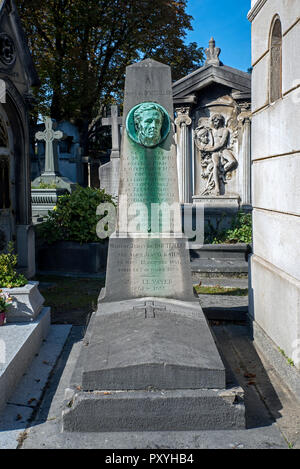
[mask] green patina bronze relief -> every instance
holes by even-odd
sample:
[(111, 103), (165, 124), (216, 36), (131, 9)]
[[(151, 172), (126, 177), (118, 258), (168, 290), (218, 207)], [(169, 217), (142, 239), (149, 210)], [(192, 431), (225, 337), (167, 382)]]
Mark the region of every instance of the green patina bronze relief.
[(166, 110), (161, 106), (156, 103), (150, 102), (146, 102), (138, 105), (131, 109), (127, 117), (126, 124), (126, 129), (129, 136), (133, 141), (145, 147), (152, 148), (157, 146), (160, 144), (166, 139), (170, 132), (171, 127), (170, 118)]

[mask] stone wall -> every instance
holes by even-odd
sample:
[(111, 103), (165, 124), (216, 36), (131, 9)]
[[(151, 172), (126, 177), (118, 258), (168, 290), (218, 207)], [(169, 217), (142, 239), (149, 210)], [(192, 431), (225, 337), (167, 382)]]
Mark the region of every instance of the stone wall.
[[(252, 83), (252, 190), (254, 231), (253, 240), (254, 253), (251, 260), (251, 313), (254, 319), (279, 348), (300, 367), (299, 357), (300, 337), (300, 181), (300, 143), (299, 132), (300, 110), (300, 66), (298, 48), (300, 40), (300, 0), (258, 0), (252, 2), (248, 17), (252, 24), (252, 62), (253, 68)], [(278, 55), (276, 66), (281, 68), (281, 74), (277, 75), (277, 82), (272, 81), (273, 71), (271, 58), (274, 54)], [(273, 95), (271, 86), (281, 85), (280, 98), (272, 102), (270, 97)], [(281, 22), (281, 33), (276, 43), (272, 31), (276, 21)]]

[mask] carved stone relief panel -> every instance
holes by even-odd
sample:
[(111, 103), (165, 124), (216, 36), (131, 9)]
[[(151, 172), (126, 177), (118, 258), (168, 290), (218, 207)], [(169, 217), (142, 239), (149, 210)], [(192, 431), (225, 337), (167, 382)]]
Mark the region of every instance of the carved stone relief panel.
[(195, 194), (202, 196), (212, 196), (237, 195), (239, 191), (237, 185), (237, 181), (236, 174), (239, 168), (239, 145), (242, 123), (238, 116), (242, 110), (234, 100), (229, 96), (225, 96), (213, 102), (201, 107), (198, 112), (197, 126), (194, 132), (195, 154)]

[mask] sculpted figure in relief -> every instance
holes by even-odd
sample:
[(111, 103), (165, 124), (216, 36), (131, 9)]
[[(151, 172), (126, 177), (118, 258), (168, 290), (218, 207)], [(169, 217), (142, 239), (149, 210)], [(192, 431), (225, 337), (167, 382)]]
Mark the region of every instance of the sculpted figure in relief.
[(148, 103), (140, 105), (134, 114), (134, 119), (136, 130), (137, 138), (141, 144), (147, 147), (153, 147), (159, 144), (161, 140), (161, 133), (164, 116), (159, 106), (157, 106), (153, 103)]
[(226, 183), (226, 174), (236, 168), (238, 164), (233, 152), (229, 149), (230, 131), (225, 125), (225, 119), (223, 115), (219, 114), (216, 114), (211, 117), (211, 126), (201, 126), (196, 129), (195, 136), (195, 143), (201, 154), (202, 177), (208, 181), (205, 188), (201, 195), (208, 195), (212, 194), (216, 195), (220, 195), (220, 182)]

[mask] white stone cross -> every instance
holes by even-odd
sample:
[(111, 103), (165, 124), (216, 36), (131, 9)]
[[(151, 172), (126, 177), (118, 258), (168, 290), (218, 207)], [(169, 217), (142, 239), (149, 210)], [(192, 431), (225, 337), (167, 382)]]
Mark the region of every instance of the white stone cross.
[(58, 162), (57, 145), (57, 141), (62, 139), (66, 136), (63, 132), (59, 130), (55, 131), (55, 127), (58, 125), (49, 117), (44, 117), (45, 131), (40, 131), (35, 134), (36, 139), (41, 141), (45, 141), (45, 169), (44, 173), (58, 174)]
[(157, 307), (153, 301), (146, 301), (144, 305), (144, 306), (133, 307), (134, 311), (143, 312), (145, 313), (145, 319), (150, 318), (155, 318), (155, 313), (157, 312), (161, 312), (166, 311), (166, 307)]
[(102, 125), (104, 126), (108, 126), (108, 125), (112, 127), (112, 147), (111, 158), (119, 158), (120, 156), (120, 127), (122, 124), (122, 117), (118, 117), (118, 106), (116, 105), (112, 105), (111, 108), (111, 117), (109, 118), (103, 118), (102, 121)]

